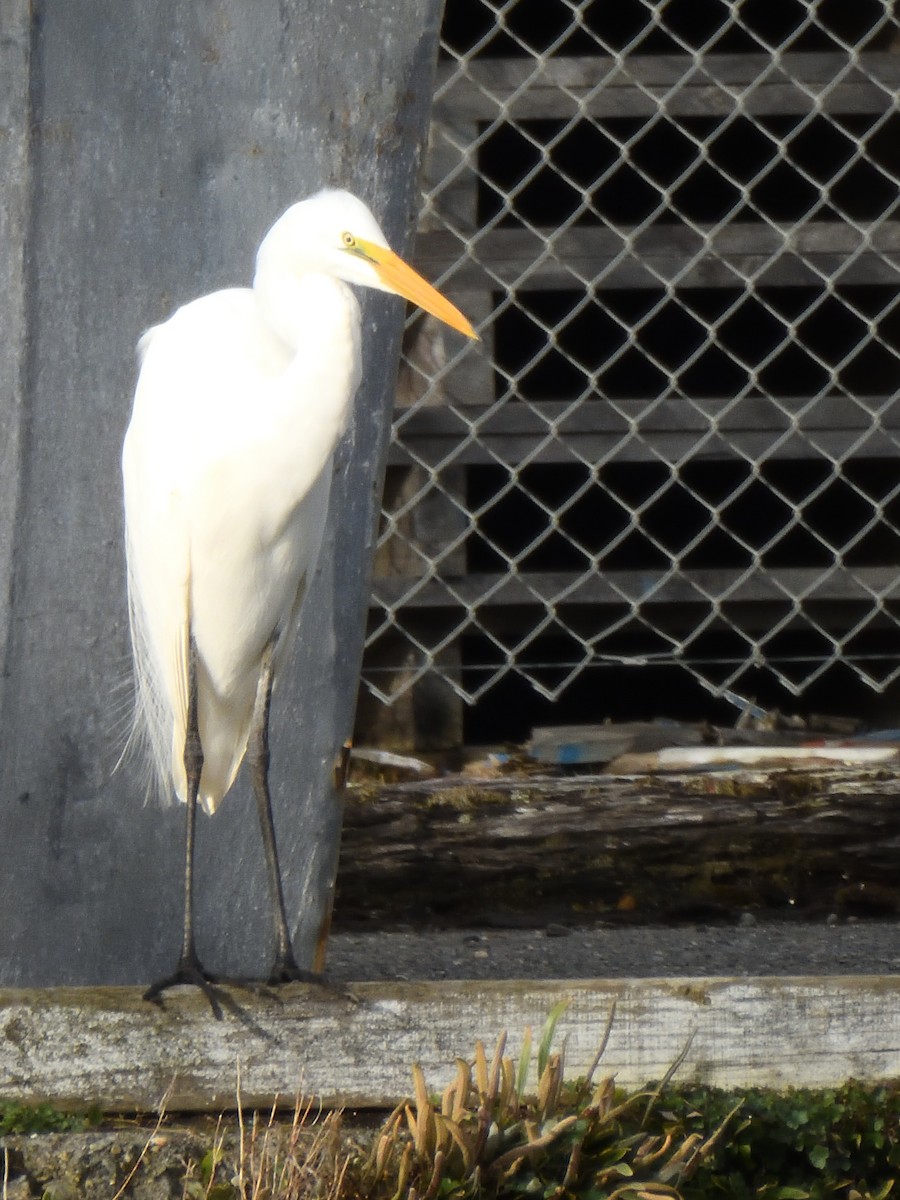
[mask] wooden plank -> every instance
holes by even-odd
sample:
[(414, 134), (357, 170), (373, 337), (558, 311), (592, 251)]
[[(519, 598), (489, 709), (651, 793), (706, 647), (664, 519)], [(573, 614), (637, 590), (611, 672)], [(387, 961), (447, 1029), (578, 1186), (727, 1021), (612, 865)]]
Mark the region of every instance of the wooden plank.
[(21, 496), (19, 468), (29, 427), (23, 401), (30, 345), (27, 333), (27, 273), (37, 268), (27, 263), (25, 234), (31, 219), (31, 148), (32, 98), (29, 87), (32, 9), (27, 0), (5, 0), (0, 23), (0, 123), (0, 167), (4, 196), (0, 211), (0, 292), (3, 298), (3, 336), (0, 340), (0, 493), (0, 629), (0, 713), (4, 710), (4, 691), (12, 670), (7, 663), (15, 569), (15, 539)]
[(406, 439), (391, 446), (389, 462), (402, 465), (411, 461), (433, 465), (507, 465), (561, 463), (584, 464), (661, 462), (668, 464), (709, 461), (801, 460), (825, 456), (832, 461), (851, 457), (855, 459), (889, 459), (897, 455), (898, 436), (889, 430), (878, 428), (859, 432), (860, 445), (848, 447), (847, 432), (832, 429), (809, 434), (799, 430), (743, 430), (731, 434), (707, 433), (699, 446), (696, 437), (686, 432), (641, 431), (640, 436), (583, 433), (567, 433), (564, 438), (548, 438), (546, 432), (529, 436), (503, 435), (463, 441), (456, 445), (445, 438)]
[[(666, 610), (675, 605), (709, 605), (712, 596), (726, 608), (738, 604), (786, 606), (802, 595), (804, 604), (860, 602), (874, 605), (873, 595), (891, 601), (900, 600), (900, 578), (895, 567), (860, 566), (855, 568), (796, 568), (770, 567), (755, 572), (748, 567), (663, 571), (658, 569), (591, 572), (524, 572), (516, 576), (481, 573), (453, 579), (432, 578), (421, 583), (408, 599), (409, 581), (375, 578), (371, 605), (410, 608), (477, 606), (479, 612), (534, 605), (630, 605), (653, 606), (655, 624), (670, 629), (687, 615)], [(741, 623), (746, 629), (765, 627), (771, 619), (771, 611), (761, 607), (754, 617), (752, 610), (742, 614)], [(883, 618), (892, 627), (894, 621)]]
[(891, 52), (862, 53), (852, 65), (844, 52), (828, 53), (787, 53), (775, 60), (768, 54), (630, 56), (625, 62), (608, 56), (548, 57), (539, 68), (533, 58), (487, 59), (468, 63), (463, 74), (454, 61), (440, 65), (434, 112), (440, 118), (444, 112), (483, 121), (499, 118), (515, 120), (564, 119), (582, 115), (596, 119), (645, 118), (661, 112), (679, 118), (728, 116), (738, 107), (752, 117), (802, 115), (815, 109), (830, 114), (879, 114), (889, 109), (900, 86), (900, 60)]
[(454, 1077), (456, 1055), (471, 1056), (476, 1037), (491, 1045), (502, 1029), (510, 1031), (509, 1053), (517, 1054), (525, 1027), (540, 1028), (551, 1006), (563, 997), (571, 1001), (557, 1032), (566, 1039), (566, 1064), (573, 1077), (586, 1071), (600, 1043), (613, 1002), (617, 1012), (602, 1069), (630, 1088), (660, 1077), (693, 1037), (680, 1080), (723, 1086), (833, 1086), (850, 1077), (869, 1082), (900, 1074), (900, 979), (891, 977), (592, 980), (578, 981), (360, 984), (357, 1004), (302, 987), (280, 989), (277, 1001), (235, 993), (235, 1008), (216, 1023), (203, 997), (193, 993), (171, 998), (164, 1012), (144, 1003), (135, 989), (0, 990), (0, 1102), (52, 1102), (57, 1108), (156, 1111), (166, 1093), (168, 1111), (234, 1108), (240, 1071), (240, 1095), (244, 1105), (267, 1107), (278, 1097), (289, 1104), (298, 1093), (316, 1096), (326, 1105), (388, 1107), (411, 1092), (410, 1066), (420, 1062), (430, 1089), (440, 1089)]
[(661, 462), (674, 465), (683, 461), (803, 459), (822, 455), (829, 458), (895, 457), (900, 443), (900, 401), (891, 396), (869, 396), (851, 400), (844, 396), (798, 397), (690, 398), (671, 396), (656, 400), (608, 400), (602, 397), (582, 403), (556, 401), (471, 405), (461, 408), (424, 408), (397, 416), (389, 460), (393, 464), (414, 463), (468, 465), (547, 463)]
[(605, 289), (660, 288), (670, 284), (682, 288), (744, 288), (749, 278), (756, 287), (821, 286), (826, 279), (845, 286), (900, 283), (900, 222), (886, 222), (870, 227), (827, 221), (777, 227), (763, 222), (736, 221), (717, 229), (668, 222), (658, 223), (640, 231), (618, 230), (599, 225), (580, 226), (559, 232), (551, 230), (498, 229), (477, 237), (468, 256), (461, 256), (459, 239), (445, 231), (421, 234), (417, 241), (417, 263), (429, 277), (441, 277), (454, 296), (465, 297), (466, 293), (515, 288), (520, 292), (551, 290), (583, 290), (588, 283)]
[[(0, 250), (4, 357), (24, 355), (22, 416), (5, 389), (16, 386), (15, 368), (0, 370), (0, 646), (5, 642), (0, 713), (0, 838), (0, 982), (7, 984), (133, 982), (168, 969), (180, 935), (182, 814), (144, 801), (147, 779), (139, 754), (113, 772), (129, 723), (130, 697), (121, 514), (121, 438), (134, 384), (134, 346), (141, 331), (193, 296), (248, 280), (261, 233), (290, 203), (330, 178), (366, 195), (398, 249), (403, 251), (431, 100), (441, 5), (438, 0), (399, 0), (388, 5), (341, 0), (307, 9), (288, 31), (292, 9), (233, 0), (191, 6), (130, 0), (41, 5), (1, 0), (0, 106), (15, 122), (0, 155), (0, 174), (13, 247)], [(298, 959), (309, 966), (330, 901), (340, 830), (340, 798), (330, 784), (334, 755), (350, 732), (359, 680), (380, 469), (384, 459), (402, 310), (370, 291), (361, 298), (367, 371), (353, 407), (352, 431), (337, 453), (323, 554), (272, 712), (272, 795), (286, 897)], [(208, 958), (231, 974), (265, 970), (266, 944), (255, 932), (266, 921), (266, 870), (256, 837), (248, 836), (249, 772), (217, 819), (198, 829), (197, 917)], [(31, 146), (28, 195), (22, 193), (19, 104), (26, 108), (24, 134)], [(334, 54), (334, 40), (353, 26), (353, 54)], [(19, 261), (27, 272), (23, 313)]]
[[(387, 926), (423, 928), (436, 918), (444, 928), (541, 927), (556, 922), (571, 925), (638, 920), (643, 925), (715, 919), (734, 923), (743, 911), (782, 920), (803, 915), (893, 915), (900, 911), (896, 864), (900, 838), (895, 743), (821, 744), (822, 736), (782, 733), (740, 735), (739, 731), (645, 724), (604, 726), (610, 765), (600, 774), (560, 774), (545, 765), (536, 773), (467, 775), (381, 786), (374, 795), (365, 781), (349, 789), (334, 919), (339, 928), (358, 930)], [(661, 775), (650, 751), (663, 746), (709, 751), (712, 738), (731, 761), (754, 756), (753, 768), (686, 769)], [(827, 755), (878, 757), (874, 766), (838, 765)], [(785, 745), (798, 757), (785, 762)]]

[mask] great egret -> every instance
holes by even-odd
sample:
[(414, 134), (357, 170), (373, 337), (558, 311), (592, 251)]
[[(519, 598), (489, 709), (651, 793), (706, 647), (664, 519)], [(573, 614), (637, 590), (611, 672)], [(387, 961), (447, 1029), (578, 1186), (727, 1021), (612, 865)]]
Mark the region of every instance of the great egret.
[(128, 595), (136, 690), (135, 736), (145, 744), (159, 790), (187, 804), (183, 941), (176, 970), (145, 992), (150, 1000), (180, 982), (200, 986), (217, 1009), (212, 981), (196, 955), (193, 917), (193, 860), (196, 804), (212, 815), (231, 786), (248, 746), (275, 920), (276, 952), (269, 982), (311, 978), (297, 966), (287, 922), (268, 789), (268, 713), (272, 686), (319, 554), (328, 503), (332, 455), (346, 425), (361, 373), (359, 305), (348, 283), (399, 294), (470, 338), (477, 336), (464, 315), (392, 251), (370, 210), (349, 192), (327, 189), (287, 209), (260, 243), (252, 288), (221, 290), (188, 303), (143, 336), (139, 344), (140, 371), (123, 456)]

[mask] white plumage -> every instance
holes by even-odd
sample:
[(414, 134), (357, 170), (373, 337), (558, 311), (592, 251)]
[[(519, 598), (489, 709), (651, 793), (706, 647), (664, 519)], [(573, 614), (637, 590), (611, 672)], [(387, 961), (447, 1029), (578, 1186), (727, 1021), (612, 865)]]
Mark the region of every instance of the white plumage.
[(347, 422), (361, 372), (358, 304), (347, 281), (394, 291), (368, 250), (382, 250), (394, 266), (381, 230), (364, 204), (346, 192), (326, 191), (289, 209), (270, 231), (260, 248), (253, 288), (220, 291), (189, 303), (141, 338), (140, 374), (123, 456), (129, 596), (137, 691), (137, 717), (161, 788), (186, 799), (184, 756), (189, 635), (197, 647), (199, 733), (204, 756), (198, 799), (212, 813), (233, 782), (246, 747), (262, 652), (274, 636), (277, 668), (319, 553), (327, 509), (332, 455)]
[(361, 371), (359, 308), (349, 283), (401, 294), (470, 337), (476, 335), (461, 313), (391, 251), (373, 216), (362, 202), (344, 191), (325, 191), (290, 208), (269, 231), (259, 249), (253, 287), (216, 292), (187, 304), (141, 339), (139, 378), (123, 455), (129, 605), (136, 683), (135, 737), (145, 742), (160, 791), (187, 801), (183, 942), (176, 971), (147, 990), (148, 1000), (179, 983), (203, 987), (217, 1015), (222, 1014), (215, 988), (196, 956), (193, 923), (194, 812), (198, 801), (211, 814), (231, 786), (250, 743), (250, 757), (275, 920), (276, 952), (270, 983), (309, 978), (294, 959), (281, 881), (268, 785), (268, 709), (271, 690), (319, 555), (327, 511), (333, 451), (348, 422)]

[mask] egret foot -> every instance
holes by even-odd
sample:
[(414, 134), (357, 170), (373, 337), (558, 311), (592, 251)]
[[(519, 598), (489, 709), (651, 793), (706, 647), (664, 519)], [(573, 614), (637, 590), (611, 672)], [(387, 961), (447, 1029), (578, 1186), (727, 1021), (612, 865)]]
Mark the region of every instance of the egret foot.
[(300, 968), (291, 954), (286, 956), (279, 953), (274, 962), (265, 986), (271, 988), (294, 982), (305, 983), (316, 987), (336, 998), (355, 1005), (360, 1003), (359, 998), (340, 984), (334, 983), (324, 974)]
[(209, 1004), (215, 1020), (223, 1020), (221, 991), (215, 986), (215, 981), (207, 975), (197, 958), (182, 958), (172, 974), (154, 983), (144, 993), (142, 998), (163, 1008), (162, 993), (176, 986), (194, 986), (201, 989)]
[(288, 952), (277, 955), (266, 981), (270, 987), (293, 982), (299, 982), (318, 985), (327, 986), (327, 982), (322, 975), (299, 967), (292, 953)]

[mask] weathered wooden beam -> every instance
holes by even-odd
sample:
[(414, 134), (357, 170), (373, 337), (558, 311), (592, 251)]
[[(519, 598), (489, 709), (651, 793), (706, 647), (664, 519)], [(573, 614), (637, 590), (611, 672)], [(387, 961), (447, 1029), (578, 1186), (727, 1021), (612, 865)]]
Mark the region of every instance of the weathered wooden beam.
[(14, 573), (14, 526), (21, 495), (18, 467), (29, 428), (23, 402), (23, 383), (29, 362), (30, 346), (27, 336), (27, 277), (29, 269), (25, 238), (17, 236), (31, 221), (33, 198), (29, 188), (29, 164), (32, 148), (33, 94), (29, 87), (31, 5), (25, 0), (10, 0), (4, 4), (0, 32), (0, 75), (4, 82), (0, 95), (0, 176), (3, 180), (4, 198), (0, 210), (0, 292), (3, 298), (3, 335), (0, 345), (0, 495), (0, 561), (0, 713), (3, 709), (3, 695), (10, 672), (7, 662)]
[(850, 402), (845, 396), (803, 397), (686, 398), (676, 395), (654, 400), (611, 400), (601, 397), (588, 402), (544, 401), (415, 409), (398, 419), (389, 461), (394, 465), (427, 464), (482, 465), (561, 462), (593, 465), (608, 462), (663, 462), (777, 459), (801, 459), (819, 456), (842, 457), (852, 444), (854, 458), (894, 457), (900, 430), (900, 402), (889, 396), (870, 396)]
[(631, 913), (644, 921), (690, 919), (698, 909), (734, 919), (744, 908), (784, 915), (866, 911), (896, 912), (900, 906), (896, 867), (900, 832), (896, 775), (892, 770), (834, 768), (823, 761), (817, 769), (745, 770), (685, 773), (673, 776), (625, 775), (436, 780), (381, 787), (375, 795), (351, 796), (346, 805), (335, 919), (342, 926), (367, 928), (373, 920), (472, 926), (625, 918)]
[(496, 229), (476, 239), (467, 257), (462, 257), (459, 238), (447, 231), (421, 234), (417, 240), (416, 261), (429, 276), (448, 280), (447, 289), (454, 295), (513, 288), (521, 292), (553, 290), (582, 290), (590, 284), (603, 289), (744, 288), (751, 279), (755, 288), (795, 286), (818, 287), (828, 278), (844, 286), (896, 285), (900, 276), (900, 225), (889, 221), (868, 229), (828, 220), (781, 228), (761, 221), (736, 221), (714, 231), (676, 222), (658, 223), (636, 232), (584, 225), (558, 232), (552, 230)]
[[(610, 462), (680, 464), (689, 461), (746, 462), (827, 459), (834, 461), (846, 454), (848, 431), (836, 428), (812, 431), (802, 429), (784, 430), (770, 427), (738, 430), (732, 435), (708, 428), (698, 445), (698, 437), (688, 432), (641, 428), (640, 435), (583, 430), (555, 438), (545, 429), (523, 433), (499, 433), (490, 431), (483, 436), (453, 440), (444, 432), (410, 436), (392, 445), (389, 462), (393, 465), (424, 464), (439, 468), (450, 461), (455, 468), (462, 465), (505, 465), (562, 463), (588, 465)], [(875, 426), (866, 429), (860, 424), (854, 432), (859, 443), (853, 446), (853, 459), (893, 458), (898, 440), (890, 428)]]
[(832, 1086), (848, 1078), (871, 1081), (900, 1074), (900, 977), (666, 979), (621, 981), (359, 984), (353, 1001), (301, 986), (281, 989), (276, 999), (235, 991), (222, 1021), (214, 1021), (204, 997), (192, 992), (167, 998), (165, 1011), (149, 1005), (131, 988), (0, 990), (0, 1102), (52, 1102), (57, 1108), (154, 1111), (165, 1101), (166, 1110), (210, 1110), (292, 1103), (298, 1094), (318, 1097), (324, 1105), (389, 1107), (411, 1092), (410, 1066), (420, 1062), (430, 1088), (440, 1088), (453, 1078), (455, 1056), (471, 1057), (476, 1038), (492, 1044), (502, 1030), (510, 1031), (509, 1053), (516, 1055), (526, 1026), (539, 1029), (552, 1006), (563, 997), (571, 1002), (557, 1030), (566, 1039), (566, 1069), (573, 1078), (588, 1071), (614, 1004), (615, 1018), (601, 1073), (613, 1073), (621, 1086), (638, 1086), (660, 1078), (692, 1039), (679, 1079), (723, 1086)]
[[(442, 5), (436, 0), (335, 0), (325, 5), (145, 3), (141, 0), (38, 6), (21, 0), (0, 2), (0, 297), (0, 797), (0, 981), (9, 985), (136, 981), (168, 970), (180, 923), (180, 815), (143, 802), (147, 781), (137, 755), (113, 770), (130, 718), (121, 502), (121, 438), (134, 382), (134, 346), (141, 331), (193, 296), (249, 279), (258, 239), (281, 210), (329, 180), (364, 195), (400, 250), (414, 201), (419, 155), (426, 129)], [(365, 374), (334, 474), (323, 554), (273, 712), (272, 795), (286, 897), (298, 960), (309, 966), (330, 897), (340, 829), (340, 803), (331, 786), (332, 758), (351, 729), (361, 659), (374, 527), (402, 310), (373, 294), (363, 304)], [(203, 957), (233, 974), (263, 970), (258, 922), (265, 921), (266, 872), (257, 839), (247, 836), (249, 781), (245, 775), (227, 812), (198, 831), (197, 915)], [(346, 28), (353, 31), (352, 54), (333, 53)]]
[[(479, 610), (492, 611), (511, 606), (556, 605), (660, 605), (659, 620), (668, 629), (676, 628), (677, 614), (663, 611), (675, 604), (710, 605), (713, 596), (724, 606), (742, 604), (792, 606), (797, 595), (807, 603), (871, 602), (874, 594), (891, 601), (900, 598), (900, 580), (894, 567), (861, 566), (849, 568), (768, 567), (763, 571), (740, 567), (682, 570), (609, 570), (587, 574), (576, 572), (522, 572), (514, 576), (486, 573), (444, 579), (435, 577), (422, 582), (408, 599), (409, 580), (380, 577), (373, 582), (372, 605), (436, 608), (478, 605)], [(757, 628), (759, 622), (771, 622), (771, 611), (753, 618), (747, 628)]]
[(532, 58), (488, 59), (468, 63), (463, 73), (452, 60), (439, 68), (435, 109), (439, 115), (445, 107), (455, 115), (477, 120), (569, 118), (580, 115), (597, 119), (649, 117), (661, 112), (680, 118), (727, 116), (739, 108), (752, 117), (799, 115), (815, 110), (833, 114), (878, 114), (890, 108), (900, 84), (900, 60), (891, 52), (865, 52), (852, 65), (846, 53), (787, 53), (775, 60), (770, 54), (633, 55), (625, 63), (609, 56), (545, 58), (539, 71)]

